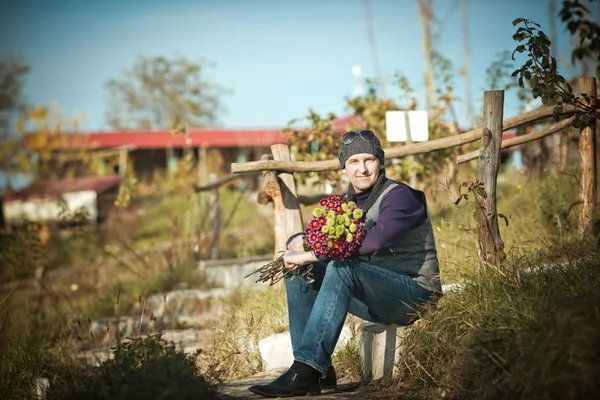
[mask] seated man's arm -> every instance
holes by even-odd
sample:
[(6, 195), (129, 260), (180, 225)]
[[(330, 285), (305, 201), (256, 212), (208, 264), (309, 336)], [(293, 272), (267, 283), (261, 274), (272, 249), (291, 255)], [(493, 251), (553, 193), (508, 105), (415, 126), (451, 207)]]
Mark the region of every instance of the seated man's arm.
[(367, 232), (364, 240), (359, 250), (359, 255), (370, 255), (376, 253), (379, 249), (387, 248), (393, 245), (410, 229), (421, 224), (426, 221), (427, 217), (426, 205), (422, 202), (408, 186), (400, 185), (389, 192), (382, 200), (380, 207), (380, 214), (377, 220)]

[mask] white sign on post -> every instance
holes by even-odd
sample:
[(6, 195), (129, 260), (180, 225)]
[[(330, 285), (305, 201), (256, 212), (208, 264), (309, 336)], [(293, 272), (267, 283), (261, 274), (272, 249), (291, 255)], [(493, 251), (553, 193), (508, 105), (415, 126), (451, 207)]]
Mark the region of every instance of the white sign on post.
[(421, 110), (417, 111), (386, 111), (386, 138), (388, 142), (413, 142), (428, 141), (428, 118), (427, 111)]

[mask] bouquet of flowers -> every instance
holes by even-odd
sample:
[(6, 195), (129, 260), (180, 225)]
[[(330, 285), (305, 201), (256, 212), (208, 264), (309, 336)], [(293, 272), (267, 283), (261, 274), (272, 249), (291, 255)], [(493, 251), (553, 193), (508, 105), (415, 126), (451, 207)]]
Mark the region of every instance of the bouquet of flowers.
[(333, 194), (325, 198), (321, 199), (318, 206), (313, 211), (313, 218), (308, 223), (305, 230), (307, 243), (314, 251), (317, 257), (323, 257), (343, 260), (354, 254), (357, 250), (365, 236), (364, 223), (365, 225), (365, 216), (363, 210), (357, 208), (355, 203), (351, 201), (347, 201), (345, 197), (337, 194)]
[[(363, 210), (357, 208), (355, 203), (338, 194), (333, 194), (320, 200), (319, 205), (313, 211), (313, 217), (307, 224), (305, 231), (304, 249), (314, 251), (315, 256), (343, 260), (353, 255), (358, 249), (364, 239), (365, 233), (364, 225), (366, 218)], [(246, 277), (259, 273), (259, 279), (255, 282), (265, 282), (270, 281), (271, 286), (290, 274), (297, 275), (304, 275), (310, 282), (312, 278), (312, 263), (299, 271), (292, 271), (286, 268), (283, 254), (277, 258)]]

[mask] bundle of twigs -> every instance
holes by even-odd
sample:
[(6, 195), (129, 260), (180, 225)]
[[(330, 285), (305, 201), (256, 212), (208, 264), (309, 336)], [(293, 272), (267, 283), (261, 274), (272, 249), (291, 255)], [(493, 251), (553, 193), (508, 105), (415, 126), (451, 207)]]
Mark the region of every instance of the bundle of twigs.
[(294, 270), (287, 268), (284, 261), (284, 254), (281, 254), (279, 257), (244, 277), (246, 278), (258, 273), (259, 275), (258, 279), (254, 282), (269, 282), (270, 287), (284, 278), (291, 275), (292, 279), (296, 276), (304, 276), (310, 284), (315, 281), (312, 273), (313, 265), (309, 264)]

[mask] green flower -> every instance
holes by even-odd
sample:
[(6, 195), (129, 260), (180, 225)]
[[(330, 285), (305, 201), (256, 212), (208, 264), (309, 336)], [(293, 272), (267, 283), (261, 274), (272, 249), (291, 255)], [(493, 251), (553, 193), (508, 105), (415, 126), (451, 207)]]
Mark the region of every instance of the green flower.
[(324, 216), (325, 214), (325, 210), (319, 207), (318, 207), (313, 210), (313, 216), (316, 218), (320, 216)]
[(342, 205), (341, 206), (343, 211), (345, 212), (349, 210), (349, 207), (347, 203), (342, 203)]
[(350, 233), (349, 232), (346, 236), (346, 241), (348, 242), (352, 242), (354, 240), (354, 236)]
[(339, 225), (343, 225), (344, 223), (344, 217), (341, 215), (337, 215), (336, 218), (336, 224)]
[(346, 204), (348, 204), (348, 207), (353, 208), (351, 207), (356, 207), (356, 203), (354, 201), (350, 201)]
[(344, 221), (344, 226), (349, 227), (351, 225), (351, 221), (349, 216), (347, 215), (343, 215)]
[(355, 233), (357, 231), (358, 227), (356, 224), (352, 223), (351, 223), (349, 227), (349, 230), (351, 233)]
[(333, 227), (335, 224), (335, 216), (331, 217), (330, 218), (328, 214), (326, 225)]
[(330, 229), (330, 227), (326, 225), (322, 227), (321, 228), (321, 232), (324, 233), (328, 233)]
[(343, 233), (344, 235), (345, 230), (343, 226), (338, 225), (335, 229), (335, 233), (337, 237), (341, 237)]
[(362, 218), (363, 216), (363, 212), (362, 210), (357, 208), (353, 212), (353, 218), (356, 220), (358, 220)]

